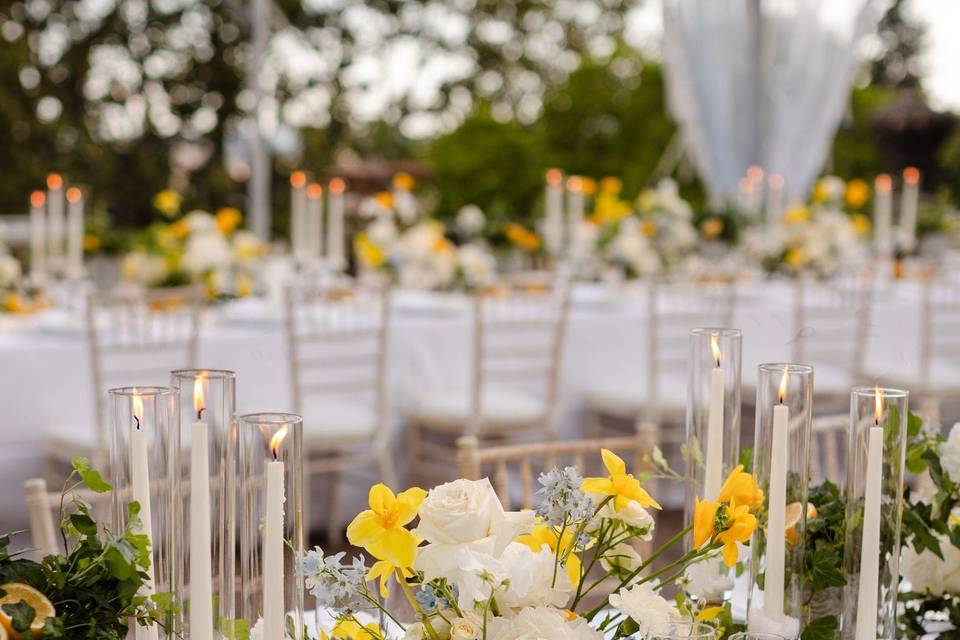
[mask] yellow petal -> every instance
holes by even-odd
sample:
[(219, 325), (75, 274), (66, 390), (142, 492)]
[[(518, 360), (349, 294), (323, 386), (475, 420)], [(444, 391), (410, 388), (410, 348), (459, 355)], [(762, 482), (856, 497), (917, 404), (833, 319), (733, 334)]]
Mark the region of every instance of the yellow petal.
[(418, 539), (412, 532), (401, 528), (395, 528), (384, 531), (377, 541), (377, 551), (378, 557), (389, 562), (396, 567), (408, 567), (413, 565), (416, 554)]
[(565, 567), (569, 581), (572, 587), (576, 589), (581, 579), (580, 573), (581, 571), (581, 559), (575, 554), (571, 553), (567, 558)]
[(601, 456), (605, 466), (611, 475), (626, 474), (626, 467), (624, 461), (610, 450), (606, 449), (601, 449)]
[(588, 493), (592, 493), (604, 495), (614, 495), (614, 490), (612, 482), (607, 478), (585, 478), (581, 486), (581, 491)]
[(738, 559), (738, 548), (736, 542), (731, 540), (724, 543), (722, 550), (722, 554), (724, 561), (728, 567), (733, 567), (736, 563)]
[(714, 607), (708, 607), (702, 610), (697, 614), (696, 619), (699, 621), (711, 621), (715, 619), (725, 611), (724, 607), (720, 606), (716, 606)]
[(652, 507), (657, 509), (661, 509), (660, 504), (649, 495), (649, 493), (640, 486), (638, 481), (635, 486), (631, 485), (628, 491), (623, 493), (622, 495), (629, 500), (633, 500), (639, 503), (641, 507), (645, 508)]
[(416, 517), (419, 507), (427, 495), (426, 491), (418, 487), (414, 487), (402, 492), (396, 496), (397, 524), (401, 526), (406, 525)]
[(382, 560), (375, 563), (371, 568), (366, 577), (366, 581), (370, 581), (379, 578), (380, 582), (380, 595), (385, 598), (389, 597), (389, 592), (386, 586), (389, 578), (393, 572), (393, 567), (387, 562)]
[(347, 528), (347, 537), (349, 542), (355, 546), (366, 548), (375, 543), (384, 530), (377, 515), (372, 510), (366, 510), (357, 515)]
[(396, 502), (396, 498), (393, 492), (384, 484), (379, 483), (370, 488), (369, 494), (369, 503), (372, 510), (378, 514), (384, 514), (392, 510)]

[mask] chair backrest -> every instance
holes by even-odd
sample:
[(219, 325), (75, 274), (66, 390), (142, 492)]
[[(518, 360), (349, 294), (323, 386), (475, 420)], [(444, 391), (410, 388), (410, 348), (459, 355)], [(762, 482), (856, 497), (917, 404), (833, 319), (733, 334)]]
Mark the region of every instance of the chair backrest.
[[(366, 404), (374, 409), (378, 427), (376, 437), (381, 441), (388, 437), (387, 356), (389, 346), (390, 290), (359, 287), (347, 281), (324, 284), (301, 284), (286, 289), (286, 330), (294, 410), (303, 415), (312, 396)], [(304, 415), (305, 427), (309, 429), (312, 415)]]
[[(479, 479), (490, 476), (494, 488), (506, 509), (534, 507), (537, 480), (540, 474), (559, 466), (573, 465), (584, 475), (604, 475), (600, 455), (601, 448), (609, 449), (625, 460), (629, 471), (636, 474), (650, 467), (649, 461), (654, 449), (656, 436), (654, 430), (638, 430), (636, 435), (627, 437), (520, 443), (516, 444), (481, 447), (476, 436), (468, 435), (458, 439), (458, 462), (460, 474), (467, 479)], [(518, 488), (515, 480), (519, 480), (519, 500), (515, 503), (510, 490)]]
[(852, 385), (863, 379), (865, 369), (864, 364), (869, 332), (863, 329), (869, 326), (873, 301), (873, 281), (868, 273), (835, 278), (826, 282), (819, 281), (809, 276), (798, 276), (794, 281), (792, 361), (814, 365), (846, 363)]
[(106, 392), (109, 387), (132, 384), (169, 385), (169, 372), (176, 369), (196, 367), (200, 311), (204, 301), (204, 292), (198, 285), (142, 291), (92, 292), (87, 299), (86, 322), (95, 398), (97, 443), (98, 449), (106, 448)]
[(960, 283), (952, 279), (943, 278), (925, 280), (922, 289), (919, 371), (921, 388), (929, 388), (933, 380), (933, 368), (938, 361), (946, 360), (955, 362), (960, 355)]
[(471, 392), (471, 419), (467, 433), (477, 433), (482, 430), (482, 399), (489, 390), (521, 386), (542, 394), (547, 408), (547, 432), (555, 431), (562, 355), (570, 307), (570, 287), (568, 281), (556, 279), (551, 283), (525, 284), (488, 291), (476, 292), (473, 296), (474, 320), (473, 365)]
[(653, 420), (658, 414), (660, 393), (664, 373), (668, 371), (685, 371), (689, 358), (689, 330), (698, 327), (732, 327), (737, 295), (737, 287), (735, 279), (724, 282), (675, 281), (655, 278), (649, 281), (647, 289), (648, 325), (647, 338), (647, 412)]
[[(847, 440), (849, 421), (849, 414), (839, 414), (816, 417), (812, 422), (812, 435), (810, 445), (810, 485), (819, 484), (828, 479), (841, 486), (845, 479), (846, 470)], [(798, 450), (802, 443), (791, 443), (792, 450)]]
[[(38, 562), (48, 555), (64, 553), (59, 526), (60, 519), (61, 497), (60, 492), (49, 492), (45, 478), (34, 478), (24, 482), (24, 494), (28, 515), (31, 538), (35, 558)], [(111, 506), (111, 493), (98, 494), (87, 490), (78, 490), (77, 494), (93, 507), (94, 515), (101, 521), (109, 521)], [(69, 497), (63, 502), (66, 509), (70, 508)]]

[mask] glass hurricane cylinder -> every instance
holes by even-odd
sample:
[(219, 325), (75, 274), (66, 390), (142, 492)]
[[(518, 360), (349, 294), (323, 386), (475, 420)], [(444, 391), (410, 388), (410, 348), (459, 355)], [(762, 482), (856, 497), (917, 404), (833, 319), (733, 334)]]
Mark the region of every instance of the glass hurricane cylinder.
[(704, 623), (692, 622), (667, 622), (652, 625), (644, 637), (647, 640), (678, 640), (682, 639), (695, 640), (713, 640), (718, 637), (716, 629)]
[(847, 584), (844, 588), (840, 629), (842, 638), (856, 640), (892, 639), (896, 637), (897, 595), (899, 583), (899, 563), (908, 413), (908, 392), (903, 390), (875, 388), (855, 388), (851, 394), (851, 408), (848, 438), (847, 473), (844, 493), (846, 504), (846, 529), (843, 564)]
[(810, 599), (803, 593), (804, 553), (812, 425), (813, 367), (806, 365), (778, 363), (759, 365), (758, 372), (753, 470), (755, 480), (764, 493), (764, 504), (750, 545), (751, 553), (748, 596), (748, 619), (751, 625), (762, 625), (756, 633), (762, 633), (764, 629), (777, 628), (786, 638), (796, 638), (805, 617), (804, 604)]
[(260, 625), (262, 640), (280, 640), (286, 637), (303, 640), (304, 621), (303, 536), (302, 509), (302, 418), (298, 415), (279, 413), (259, 413), (240, 416), (238, 420), (239, 460), (239, 531), (242, 617), (254, 626)]
[[(136, 501), (139, 505), (139, 530), (149, 536), (151, 544), (151, 566), (148, 572), (148, 580), (141, 593), (164, 605), (175, 603), (183, 587), (184, 578), (177, 560), (182, 551), (180, 546), (178, 507), (180, 499), (179, 440), (175, 390), (165, 387), (122, 387), (108, 390), (112, 436), (110, 446), (110, 479), (114, 490), (112, 496), (112, 528), (117, 533), (126, 527), (130, 514), (129, 503)], [(162, 625), (137, 626), (134, 633), (137, 640), (152, 640), (176, 637), (179, 626), (177, 606), (167, 606)]]
[(234, 636), (237, 603), (236, 582), (237, 443), (235, 423), (236, 377), (233, 371), (206, 369), (186, 369), (171, 372), (172, 385), (178, 393), (180, 434), (182, 445), (183, 498), (180, 503), (184, 551), (180, 557), (181, 570), (186, 577), (187, 588), (183, 593), (185, 616), (185, 635), (193, 640)]

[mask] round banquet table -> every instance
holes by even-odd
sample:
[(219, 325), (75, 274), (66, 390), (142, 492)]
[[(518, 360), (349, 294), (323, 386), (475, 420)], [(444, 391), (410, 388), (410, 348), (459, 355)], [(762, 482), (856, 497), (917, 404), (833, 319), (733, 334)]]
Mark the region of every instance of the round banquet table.
[[(43, 473), (42, 441), (49, 425), (93, 422), (94, 408), (88, 349), (80, 317), (60, 310), (0, 323), (0, 487), (0, 531), (23, 527), (26, 517), (21, 488), (24, 480)], [(401, 430), (404, 416), (419, 393), (465, 385), (470, 372), (471, 320), (465, 296), (398, 291), (394, 306), (388, 362), (390, 395), (398, 460), (402, 458)], [(569, 327), (562, 357), (559, 432), (563, 438), (582, 434), (585, 390), (599, 381), (644, 375), (647, 315), (644, 295), (611, 296), (599, 285), (580, 285), (574, 290)], [(199, 366), (236, 370), (238, 410), (242, 412), (286, 410), (292, 404), (283, 326), (277, 312), (261, 301), (246, 300), (214, 308), (205, 313), (200, 335)], [(739, 292), (734, 325), (743, 330), (743, 383), (750, 389), (759, 363), (785, 361), (791, 354), (792, 285), (775, 281), (745, 284)], [(914, 282), (893, 284), (877, 294), (870, 325), (867, 370), (879, 380), (916, 369), (919, 349), (920, 289)], [(686, 388), (686, 371), (668, 371), (660, 387)], [(165, 384), (166, 380), (130, 380), (130, 384)], [(342, 507), (348, 514), (361, 504), (348, 504)]]

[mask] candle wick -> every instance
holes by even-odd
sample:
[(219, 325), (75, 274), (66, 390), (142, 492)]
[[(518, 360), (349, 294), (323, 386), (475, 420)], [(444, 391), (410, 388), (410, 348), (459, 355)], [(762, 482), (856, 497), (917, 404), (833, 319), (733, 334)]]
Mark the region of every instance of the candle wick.
[(274, 461), (278, 461), (277, 449), (273, 447), (272, 452)]
[(135, 421), (136, 429), (139, 430), (141, 429), (141, 426), (139, 417), (135, 414), (134, 413), (133, 417)]
[(202, 415), (205, 410), (205, 407), (202, 407), (198, 409), (197, 414), (197, 419), (198, 421), (202, 420)]

